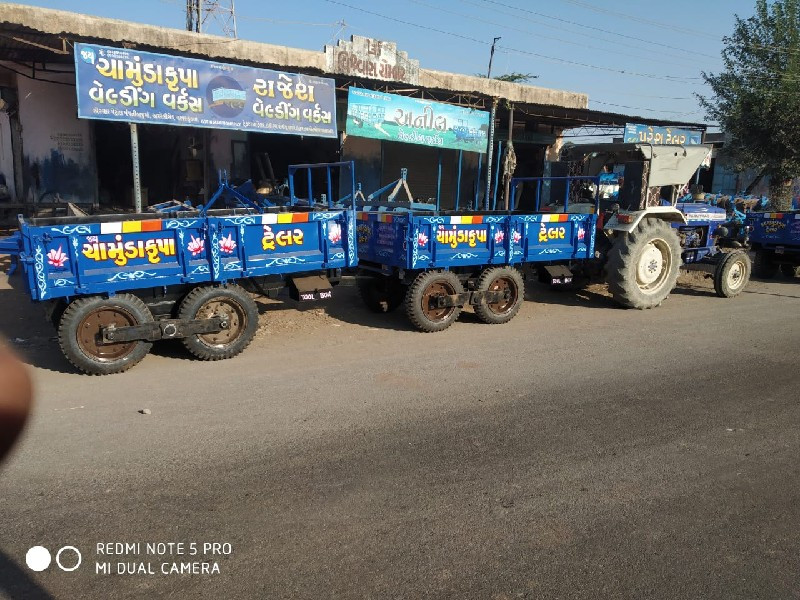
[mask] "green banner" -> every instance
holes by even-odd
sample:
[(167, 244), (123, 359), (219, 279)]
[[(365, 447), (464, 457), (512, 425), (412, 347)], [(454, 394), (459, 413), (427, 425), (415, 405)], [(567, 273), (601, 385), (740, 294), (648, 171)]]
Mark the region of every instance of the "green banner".
[(431, 147), (456, 149), (482, 153), (486, 152), (487, 146), (490, 114), (488, 112), (426, 100), (350, 87), (349, 92), (346, 131), (349, 135), (423, 145)]

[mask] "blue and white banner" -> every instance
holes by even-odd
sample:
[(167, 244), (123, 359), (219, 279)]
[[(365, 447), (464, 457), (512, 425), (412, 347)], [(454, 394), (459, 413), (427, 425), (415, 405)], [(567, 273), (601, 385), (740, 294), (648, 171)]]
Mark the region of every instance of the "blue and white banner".
[(76, 80), (79, 118), (224, 129), (337, 138), (335, 102), (335, 81), (331, 79), (146, 52), (136, 50), (75, 43)]
[(673, 144), (676, 145), (698, 145), (702, 143), (702, 131), (665, 127), (651, 126), (639, 124), (629, 124), (625, 125), (625, 132), (624, 141), (627, 143), (647, 143), (655, 145)]

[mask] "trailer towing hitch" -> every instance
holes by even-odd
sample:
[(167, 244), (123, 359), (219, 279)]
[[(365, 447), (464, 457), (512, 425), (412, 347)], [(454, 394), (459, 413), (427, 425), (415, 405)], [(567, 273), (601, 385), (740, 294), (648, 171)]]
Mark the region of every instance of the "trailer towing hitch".
[(511, 296), (509, 290), (497, 291), (479, 290), (457, 294), (436, 296), (432, 302), (436, 308), (443, 308), (456, 306), (484, 304), (493, 304), (509, 300)]
[(111, 344), (135, 341), (157, 341), (163, 339), (173, 339), (184, 338), (195, 334), (216, 333), (230, 328), (230, 323), (224, 317), (214, 317), (207, 319), (192, 320), (178, 319), (166, 319), (133, 326), (117, 327), (113, 325), (101, 329), (102, 342)]

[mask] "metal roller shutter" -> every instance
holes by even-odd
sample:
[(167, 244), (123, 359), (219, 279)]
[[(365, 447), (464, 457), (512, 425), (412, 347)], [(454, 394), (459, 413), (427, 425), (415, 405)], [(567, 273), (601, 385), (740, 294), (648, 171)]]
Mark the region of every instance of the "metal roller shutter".
[[(437, 188), (439, 150), (425, 146), (392, 142), (382, 142), (382, 186), (399, 178), (402, 168), (408, 168), (407, 182), (415, 200), (435, 203)], [(457, 184), (458, 150), (443, 149), (442, 156), (441, 209), (453, 209)], [(468, 207), (473, 198), (478, 155), (471, 153), (463, 153), (460, 208)]]

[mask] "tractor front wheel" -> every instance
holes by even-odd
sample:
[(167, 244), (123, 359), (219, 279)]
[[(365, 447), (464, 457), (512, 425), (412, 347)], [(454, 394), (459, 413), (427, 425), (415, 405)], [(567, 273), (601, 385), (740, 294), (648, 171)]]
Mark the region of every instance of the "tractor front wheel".
[(751, 262), (747, 253), (743, 251), (735, 251), (727, 254), (723, 257), (717, 265), (714, 272), (714, 287), (716, 294), (720, 297), (730, 298), (739, 295), (746, 285), (749, 280), (751, 271)]

